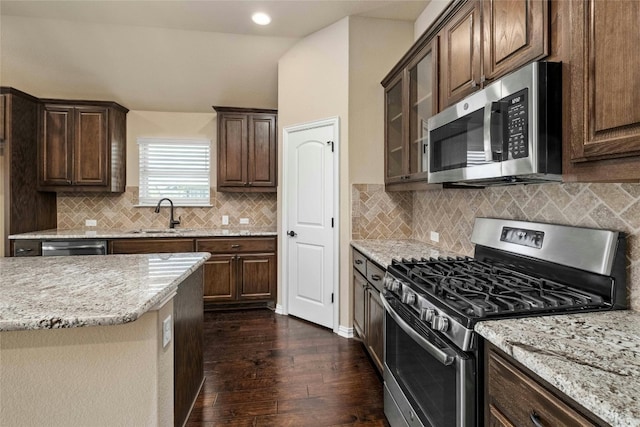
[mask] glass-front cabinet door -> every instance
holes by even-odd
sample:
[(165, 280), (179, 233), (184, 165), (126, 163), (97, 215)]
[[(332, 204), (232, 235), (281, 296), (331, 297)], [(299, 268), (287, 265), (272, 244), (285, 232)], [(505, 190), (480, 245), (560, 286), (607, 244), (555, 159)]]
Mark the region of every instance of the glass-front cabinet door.
[(386, 158), (385, 163), (386, 173), (385, 177), (387, 182), (391, 182), (401, 180), (405, 174), (405, 128), (404, 123), (406, 115), (403, 110), (403, 100), (404, 86), (403, 73), (400, 73), (397, 78), (389, 84), (385, 91), (386, 100), (385, 109), (385, 124)]
[(437, 50), (438, 40), (437, 36), (415, 54), (412, 60), (394, 76), (384, 83), (385, 89), (385, 183), (393, 185), (417, 181), (427, 181), (427, 139), (428, 135), (427, 120), (438, 111), (437, 74)]
[(412, 179), (425, 179), (427, 172), (427, 139), (428, 135), (427, 120), (437, 112), (437, 103), (438, 97), (436, 92), (437, 84), (436, 80), (437, 72), (436, 64), (437, 52), (437, 38), (424, 47), (408, 67), (409, 96), (408, 172)]

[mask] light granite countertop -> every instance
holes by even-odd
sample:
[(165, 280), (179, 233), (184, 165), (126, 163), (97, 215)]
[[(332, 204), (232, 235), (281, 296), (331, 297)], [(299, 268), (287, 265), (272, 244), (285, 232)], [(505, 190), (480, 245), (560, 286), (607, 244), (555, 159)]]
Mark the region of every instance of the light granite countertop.
[(640, 313), (632, 311), (610, 311), (605, 312), (487, 321), (476, 324), (475, 330), (489, 341), (595, 415), (613, 426), (640, 426), (640, 318)]
[(123, 324), (134, 321), (158, 304), (163, 302), (175, 292), (179, 284), (207, 260), (210, 253), (172, 253), (174, 254), (39, 257), (24, 257), (0, 258), (0, 331), (44, 329)]
[(454, 254), (420, 241), (414, 240), (396, 240), (387, 239), (383, 240), (352, 240), (350, 245), (358, 250), (385, 269), (391, 264), (392, 259), (430, 257), (455, 257), (460, 255)]
[(82, 229), (60, 230), (56, 229), (37, 231), (19, 234), (10, 235), (9, 239), (23, 240), (34, 239), (38, 239), (42, 240), (49, 239), (90, 239), (100, 238), (104, 239), (127, 238), (150, 238), (185, 237), (189, 238), (202, 237), (246, 236), (277, 236), (277, 231), (254, 231), (234, 229), (190, 229), (186, 228), (164, 229), (140, 229), (126, 230), (92, 229)]

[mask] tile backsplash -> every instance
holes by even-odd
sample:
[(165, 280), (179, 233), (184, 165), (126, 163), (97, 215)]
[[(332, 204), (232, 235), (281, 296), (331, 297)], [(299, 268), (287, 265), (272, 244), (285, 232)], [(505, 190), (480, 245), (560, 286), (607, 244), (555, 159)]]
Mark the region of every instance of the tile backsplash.
[[(619, 230), (627, 233), (627, 269), (631, 309), (640, 310), (640, 184), (594, 184), (567, 183), (563, 184), (523, 185), (474, 189), (447, 189), (406, 193), (412, 197), (412, 201), (408, 202), (389, 193), (384, 197), (384, 186), (354, 185), (353, 194), (353, 238), (404, 238), (406, 234), (382, 235), (376, 231), (385, 228), (385, 217), (377, 212), (379, 204), (373, 203), (373, 214), (366, 213), (371, 200), (387, 200), (389, 204), (385, 209), (389, 209), (398, 218), (412, 217), (403, 226), (412, 229), (408, 237), (429, 243), (447, 250), (465, 255), (473, 255), (474, 245), (469, 241), (475, 217), (492, 217)], [(432, 242), (429, 237), (432, 230), (440, 234), (439, 243)], [(368, 217), (370, 220), (357, 222), (356, 218)], [(357, 191), (355, 187), (366, 188), (365, 192)], [(404, 213), (395, 212), (404, 209), (408, 211)]]
[[(127, 187), (125, 193), (115, 196), (89, 193), (71, 194), (59, 193), (57, 199), (58, 209), (57, 213), (59, 229), (84, 229), (86, 219), (97, 219), (97, 227), (103, 229), (119, 229), (123, 230), (143, 228), (164, 228), (168, 226), (169, 214), (169, 203), (163, 203), (160, 213), (156, 214), (153, 207), (136, 207), (138, 200), (138, 187)], [(207, 228), (222, 228), (222, 215), (229, 215), (229, 228), (251, 231), (277, 231), (277, 211), (276, 193), (220, 193), (211, 188), (211, 207), (175, 207), (175, 217), (181, 216), (181, 223), (179, 227), (200, 229)], [(249, 225), (239, 225), (240, 218), (249, 218)]]
[(353, 184), (352, 189), (352, 239), (370, 239), (411, 238), (411, 231), (413, 198), (411, 193), (405, 192), (384, 192), (384, 185), (364, 184)]

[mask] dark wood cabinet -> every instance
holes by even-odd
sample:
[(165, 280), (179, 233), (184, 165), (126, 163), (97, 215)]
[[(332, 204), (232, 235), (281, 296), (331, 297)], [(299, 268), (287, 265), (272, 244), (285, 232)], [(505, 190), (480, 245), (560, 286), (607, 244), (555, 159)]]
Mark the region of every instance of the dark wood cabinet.
[(132, 238), (130, 239), (124, 239), (110, 240), (108, 244), (108, 254), (140, 254), (163, 253), (194, 252), (194, 239), (170, 238)]
[(382, 283), (384, 276), (384, 271), (356, 249), (352, 249), (353, 265), (353, 322), (355, 331), (362, 341), (378, 370), (383, 371), (384, 342), (383, 337), (384, 310), (379, 294), (382, 289)]
[[(4, 197), (4, 229), (6, 235), (56, 228), (57, 224), (57, 208), (56, 195), (52, 193), (44, 193), (37, 191), (38, 183), (38, 158), (37, 153), (38, 131), (38, 99), (30, 95), (15, 89), (7, 87), (0, 87), (0, 94), (4, 103), (4, 111), (0, 113), (4, 120), (4, 139), (1, 146), (4, 153), (0, 158), (3, 163), (2, 168), (2, 181)], [(8, 256), (12, 253), (9, 240), (5, 238), (3, 242), (4, 254)]]
[(568, 100), (570, 133), (563, 154), (565, 179), (572, 181), (636, 181), (640, 179), (640, 110), (637, 105), (640, 94), (640, 86), (635, 83), (640, 65), (640, 34), (637, 29), (637, 24), (640, 20), (640, 3), (632, 0), (610, 2), (588, 1), (570, 2), (570, 9), (567, 14), (570, 18), (570, 67), (564, 69), (570, 72), (570, 84), (564, 94)]
[(506, 427), (530, 425), (559, 426), (578, 426), (582, 427), (604, 425), (591, 414), (582, 408), (569, 402), (568, 398), (549, 386), (544, 385), (524, 368), (520, 366), (508, 356), (492, 345), (486, 345), (485, 350), (485, 425), (496, 427)]
[(125, 187), (126, 129), (126, 117), (127, 109), (115, 103), (107, 102), (44, 100), (40, 108), (39, 179), (39, 188), (43, 191), (69, 191), (123, 192)]
[(438, 36), (419, 51), (411, 61), (390, 80), (385, 83), (385, 184), (392, 189), (404, 189), (408, 183), (416, 181), (425, 181), (427, 177), (426, 163), (427, 119), (437, 111), (438, 105), (438, 81), (437, 76)]
[(0, 142), (5, 140), (6, 136), (6, 124), (7, 120), (6, 113), (6, 101), (7, 95), (1, 94), (0, 95)]
[(235, 108), (214, 106), (217, 116), (218, 153), (217, 184), (217, 191), (246, 192), (275, 192), (277, 184), (277, 114), (277, 110)]
[(549, 54), (549, 0), (482, 0), (482, 20), (483, 34), (482, 38), (483, 48), (483, 73), (480, 81), (485, 84), (534, 60), (545, 57)]
[(239, 237), (235, 238), (196, 239), (196, 251), (209, 252), (213, 255), (205, 264), (204, 295), (205, 303), (265, 303), (274, 305), (276, 300), (277, 270), (276, 258), (277, 250), (277, 241), (275, 237)]
[(475, 91), (480, 87), (481, 71), (481, 24), (480, 20), (481, 6), (479, 1), (470, 1), (450, 19), (440, 33), (442, 47), (440, 59), (440, 67), (441, 71), (440, 82), (441, 107), (444, 108), (462, 99)]

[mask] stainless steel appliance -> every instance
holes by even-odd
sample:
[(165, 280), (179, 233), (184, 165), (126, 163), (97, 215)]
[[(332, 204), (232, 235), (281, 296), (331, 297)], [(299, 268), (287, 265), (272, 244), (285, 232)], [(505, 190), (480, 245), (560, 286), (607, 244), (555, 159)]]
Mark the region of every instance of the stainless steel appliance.
[(479, 186), (528, 182), (560, 181), (562, 168), (561, 153), (562, 149), (561, 126), (561, 63), (534, 62), (506, 76), (460, 102), (442, 111), (428, 120), (427, 165), (429, 183), (453, 183), (469, 186)]
[(107, 252), (107, 244), (106, 240), (86, 240), (74, 240), (52, 241), (43, 241), (41, 246), (42, 252), (42, 256), (63, 256), (86, 255), (105, 255)]
[(499, 219), (477, 218), (471, 239), (476, 244), (474, 258), (455, 258), (394, 260), (387, 270), (381, 295), (385, 309), (385, 339), (384, 403), (385, 413), (392, 426), (448, 426), (465, 427), (482, 425), (481, 389), (483, 382), (482, 342), (473, 331), (475, 323), (482, 320), (626, 308), (627, 303), (625, 261), (626, 238), (621, 232)]

